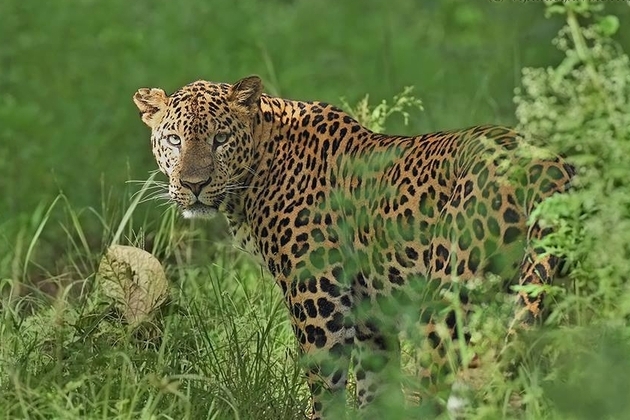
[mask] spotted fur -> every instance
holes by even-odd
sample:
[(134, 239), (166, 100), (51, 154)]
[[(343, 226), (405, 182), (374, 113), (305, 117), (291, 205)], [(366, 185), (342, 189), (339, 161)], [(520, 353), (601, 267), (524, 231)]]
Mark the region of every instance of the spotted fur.
[[(153, 152), (160, 168), (170, 179), (169, 194), (187, 217), (207, 216), (219, 211), (226, 216), (235, 239), (270, 270), (282, 290), (302, 352), (308, 357), (308, 377), (313, 399), (312, 419), (331, 417), (335, 399), (342, 401), (351, 351), (354, 355), (358, 406), (363, 408), (393, 385), (383, 377), (389, 365), (397, 364), (399, 316), (404, 306), (425, 314), (426, 292), (430, 285), (447, 286), (454, 275), (463, 280), (494, 273), (522, 285), (548, 283), (558, 268), (558, 260), (532, 244), (549, 232), (538, 225), (527, 226), (528, 217), (541, 200), (568, 187), (572, 169), (558, 157), (531, 157), (518, 134), (506, 127), (486, 126), (407, 137), (372, 133), (340, 109), (324, 103), (287, 100), (262, 94), (262, 82), (254, 75), (231, 85), (197, 80), (168, 96), (160, 89), (141, 89), (133, 96), (144, 122), (152, 129)], [(531, 320), (539, 317), (541, 298), (521, 294), (518, 300), (518, 319)], [(428, 316), (428, 336), (439, 341)]]

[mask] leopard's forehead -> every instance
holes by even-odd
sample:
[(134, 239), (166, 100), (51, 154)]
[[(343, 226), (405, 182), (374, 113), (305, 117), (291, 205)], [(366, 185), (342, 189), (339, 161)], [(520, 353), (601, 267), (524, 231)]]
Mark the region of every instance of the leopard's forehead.
[(179, 89), (169, 96), (168, 108), (165, 120), (165, 126), (173, 124), (173, 127), (185, 131), (191, 130), (198, 133), (205, 132), (213, 128), (214, 125), (222, 125), (221, 123), (228, 111), (228, 104), (229, 84), (208, 82), (208, 81), (199, 80), (189, 84)]
[(227, 104), (229, 89), (230, 85), (223, 83), (216, 83), (200, 80), (189, 84), (181, 88), (169, 96), (169, 108), (181, 110), (190, 113), (201, 112), (206, 106), (210, 106), (207, 111), (211, 111), (216, 108)]
[(172, 94), (171, 97), (180, 97), (186, 95), (191, 95), (195, 96), (204, 95), (217, 96), (215, 97), (227, 96), (230, 85), (226, 83), (216, 83), (203, 80), (197, 80), (184, 86)]

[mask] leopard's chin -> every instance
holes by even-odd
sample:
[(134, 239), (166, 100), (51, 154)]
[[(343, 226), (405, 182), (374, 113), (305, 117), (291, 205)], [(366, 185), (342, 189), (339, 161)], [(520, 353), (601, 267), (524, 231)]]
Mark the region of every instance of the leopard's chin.
[(193, 204), (182, 209), (182, 213), (183, 217), (187, 219), (198, 218), (213, 218), (217, 213), (217, 208), (198, 202)]

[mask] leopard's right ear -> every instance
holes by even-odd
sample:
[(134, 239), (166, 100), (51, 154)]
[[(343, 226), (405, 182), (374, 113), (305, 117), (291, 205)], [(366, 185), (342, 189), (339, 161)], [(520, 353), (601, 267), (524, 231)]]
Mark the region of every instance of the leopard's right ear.
[(141, 119), (146, 125), (153, 129), (160, 123), (166, 111), (168, 99), (164, 91), (158, 88), (141, 88), (134, 94), (133, 99), (140, 112)]

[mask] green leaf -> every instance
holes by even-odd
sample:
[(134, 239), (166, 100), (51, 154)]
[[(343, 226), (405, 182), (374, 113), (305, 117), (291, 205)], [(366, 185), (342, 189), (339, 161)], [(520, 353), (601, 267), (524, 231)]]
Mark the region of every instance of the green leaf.
[(566, 13), (565, 5), (561, 4), (547, 4), (547, 7), (545, 11), (545, 17), (549, 18), (551, 16), (554, 14), (562, 14)]
[(612, 15), (607, 15), (599, 20), (596, 26), (597, 30), (604, 36), (608, 37), (614, 35), (618, 31), (619, 27), (619, 20), (616, 16)]

